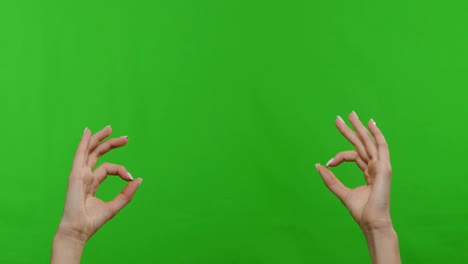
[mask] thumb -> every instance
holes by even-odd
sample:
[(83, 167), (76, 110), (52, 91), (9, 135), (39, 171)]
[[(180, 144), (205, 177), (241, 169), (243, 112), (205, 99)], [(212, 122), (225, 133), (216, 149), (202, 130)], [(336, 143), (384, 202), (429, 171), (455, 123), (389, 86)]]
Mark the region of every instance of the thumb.
[(347, 195), (350, 190), (350, 189), (344, 186), (328, 168), (319, 164), (315, 164), (318, 172), (319, 173), (328, 189), (344, 203), (345, 200)]
[(139, 187), (142, 181), (142, 177), (128, 183), (127, 185), (113, 200), (109, 202), (109, 205), (114, 215), (116, 214), (131, 201), (135, 193)]

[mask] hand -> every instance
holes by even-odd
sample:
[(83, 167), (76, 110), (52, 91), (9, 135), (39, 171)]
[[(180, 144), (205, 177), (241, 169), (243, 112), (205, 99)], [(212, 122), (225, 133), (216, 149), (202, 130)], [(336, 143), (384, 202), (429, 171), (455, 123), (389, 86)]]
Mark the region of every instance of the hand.
[[(69, 179), (66, 201), (62, 219), (56, 236), (70, 238), (83, 244), (101, 227), (121, 210), (125, 206), (131, 201), (134, 194), (142, 181), (141, 177), (135, 181), (125, 167), (118, 165), (107, 163), (103, 164), (93, 171), (93, 169), (97, 162), (98, 158), (115, 148), (121, 147), (127, 144), (128, 137), (113, 138), (105, 142), (101, 142), (110, 135), (112, 130), (110, 125), (92, 136), (90, 129), (85, 129), (84, 133), (80, 142), (74, 159), (73, 166)], [(122, 192), (117, 195), (112, 201), (105, 202), (96, 197), (95, 194), (100, 184), (106, 179), (107, 175), (117, 175), (124, 180), (129, 182)]]
[[(373, 264), (401, 264), (397, 234), (393, 228), (390, 216), (390, 187), (392, 171), (389, 157), (389, 153), (387, 143), (383, 135), (372, 119), (368, 123), (368, 128), (372, 134), (371, 135), (359, 120), (354, 110), (349, 117), (351, 124), (356, 132), (352, 131), (344, 122), (342, 118), (338, 116), (335, 122), (338, 129), (354, 146), (356, 150), (346, 151), (339, 153), (327, 163), (327, 167), (316, 164), (317, 169), (325, 184), (342, 202), (347, 208), (355, 220), (361, 228), (366, 238), (371, 258)], [(328, 168), (328, 166), (337, 166), (345, 161), (355, 162), (363, 173), (366, 183), (365, 185), (352, 189), (345, 187)]]
[[(355, 150), (340, 152), (324, 166), (316, 164), (317, 169), (325, 184), (341, 201), (347, 208), (355, 220), (364, 232), (381, 228), (392, 227), (389, 210), (390, 204), (390, 188), (392, 171), (389, 156), (389, 152), (386, 140), (381, 132), (372, 119), (367, 123), (372, 136), (367, 130), (358, 118), (354, 111), (349, 115), (349, 119), (353, 127), (356, 132), (352, 131), (345, 123), (342, 118), (338, 116), (335, 122), (338, 129), (341, 133), (355, 148)], [(365, 185), (352, 189), (345, 187), (327, 167), (333, 167), (340, 165), (343, 161), (355, 162), (363, 173), (366, 183)]]

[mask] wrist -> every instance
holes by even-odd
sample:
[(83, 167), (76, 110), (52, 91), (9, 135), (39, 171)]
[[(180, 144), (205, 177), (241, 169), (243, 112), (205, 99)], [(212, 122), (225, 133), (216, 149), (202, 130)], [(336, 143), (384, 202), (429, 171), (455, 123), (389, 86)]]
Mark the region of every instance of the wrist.
[(88, 239), (87, 235), (79, 228), (73, 227), (73, 225), (67, 224), (68, 223), (62, 221), (59, 225), (55, 236), (53, 241), (57, 240), (66, 241), (70, 243), (74, 243), (78, 245), (84, 245)]
[(365, 221), (360, 224), (360, 227), (364, 233), (364, 234), (368, 233), (385, 232), (390, 231), (388, 230), (393, 230), (393, 225), (391, 220), (390, 217), (382, 217), (384, 218), (373, 219), (369, 221)]
[(85, 245), (85, 241), (79, 238), (79, 236), (73, 235), (73, 232), (70, 232), (62, 227), (59, 227), (53, 241), (51, 261), (52, 264), (60, 264), (64, 263), (71, 264), (79, 264), (83, 250)]
[(382, 237), (396, 237), (396, 232), (394, 229), (393, 225), (390, 223), (385, 225), (371, 226), (362, 229), (365, 237), (369, 240), (370, 239)]
[(388, 224), (389, 225), (380, 225), (376, 227), (375, 226), (370, 228), (364, 229), (363, 230), (367, 243), (372, 261), (372, 263), (380, 264), (383, 263), (391, 263), (400, 264), (401, 262), (398, 241), (398, 237), (392, 225)]
[(58, 248), (62, 249), (67, 248), (65, 249), (70, 250), (80, 252), (84, 249), (85, 243), (85, 242), (81, 240), (76, 238), (77, 237), (67, 235), (57, 232), (57, 233), (54, 238), (53, 243), (53, 249), (58, 249)]

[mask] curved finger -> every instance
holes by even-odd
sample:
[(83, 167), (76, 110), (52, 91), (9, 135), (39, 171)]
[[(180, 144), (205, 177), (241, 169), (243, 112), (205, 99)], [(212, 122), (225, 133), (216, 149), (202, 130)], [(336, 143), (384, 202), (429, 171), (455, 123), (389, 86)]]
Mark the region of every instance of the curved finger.
[(132, 176), (124, 166), (108, 163), (104, 163), (96, 169), (92, 174), (92, 176), (97, 180), (95, 181), (94, 181), (90, 191), (93, 195), (95, 194), (100, 184), (110, 175), (114, 176), (118, 176), (122, 179), (128, 181), (132, 181), (133, 177)]
[(377, 158), (377, 150), (375, 141), (371, 136), (368, 131), (361, 122), (358, 117), (354, 110), (349, 116), (349, 119), (351, 123), (364, 145), (369, 158), (370, 159)]
[(337, 128), (340, 132), (356, 149), (356, 150), (364, 161), (367, 162), (369, 161), (369, 157), (365, 148), (365, 147), (362, 142), (358, 135), (347, 126), (344, 121), (340, 116), (337, 116), (336, 121), (335, 119), (335, 124)]
[(126, 168), (123, 166), (115, 164), (109, 163), (104, 163), (96, 169), (93, 173), (93, 178), (97, 179), (98, 183), (102, 183), (107, 177), (109, 175), (119, 176), (124, 180), (130, 181), (134, 179), (133, 178)]
[(362, 160), (362, 159), (356, 151), (352, 150), (350, 151), (344, 151), (337, 154), (328, 162), (327, 162), (326, 166), (334, 167), (339, 165), (344, 162), (355, 162), (359, 168), (364, 172), (367, 168), (367, 163)]
[(91, 131), (87, 128), (86, 128), (83, 133), (82, 137), (76, 151), (73, 163), (73, 167), (76, 168), (80, 168), (84, 166), (86, 162), (86, 153), (88, 152), (88, 148), (91, 135)]
[(142, 180), (143, 179), (139, 178), (127, 184), (127, 186), (111, 201), (107, 203), (110, 207), (113, 214), (114, 215), (116, 214), (132, 200), (135, 193), (141, 184)]
[(105, 142), (100, 144), (90, 155), (88, 159), (88, 163), (91, 168), (92, 168), (96, 165), (97, 161), (97, 159), (107, 153), (111, 150), (116, 148), (121, 147), (126, 145), (128, 141), (128, 136), (124, 136), (126, 137), (114, 138), (109, 140)]
[(91, 140), (89, 146), (89, 153), (90, 153), (95, 150), (95, 149), (99, 144), (100, 142), (106, 138), (112, 133), (112, 129), (110, 125), (108, 126), (107, 126), (98, 132), (94, 134), (91, 138)]
[(368, 126), (375, 139), (377, 146), (378, 159), (387, 160), (389, 161), (389, 151), (387, 142), (384, 136), (378, 127), (373, 119), (372, 118), (369, 122)]
[(333, 193), (344, 203), (348, 194), (350, 190), (350, 189), (344, 186), (328, 168), (320, 165), (321, 164), (316, 164), (316, 167), (318, 172), (322, 178), (325, 184), (332, 193)]

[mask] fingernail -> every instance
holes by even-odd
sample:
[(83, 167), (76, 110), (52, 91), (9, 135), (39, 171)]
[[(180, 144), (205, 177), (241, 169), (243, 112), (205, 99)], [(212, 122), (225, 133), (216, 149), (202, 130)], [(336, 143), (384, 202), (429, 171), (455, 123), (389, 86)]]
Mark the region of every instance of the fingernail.
[(129, 172), (128, 174), (129, 178), (132, 180), (134, 180), (131, 174)]
[(357, 117), (355, 118), (358, 118), (359, 120), (359, 118), (356, 112), (354, 111), (351, 112)]
[(128, 136), (123, 136), (120, 138), (124, 138), (128, 139)]
[(111, 125), (108, 125), (104, 128), (111, 128)]
[(370, 119), (371, 121), (374, 125), (375, 127), (376, 125), (376, 123), (372, 118)]
[(338, 115), (337, 117), (341, 122), (345, 123), (345, 122), (342, 117)]
[(88, 129), (87, 127), (86, 127), (83, 132), (84, 135), (85, 133)]
[(330, 163), (335, 159), (333, 158), (329, 160), (326, 164), (327, 168), (328, 167)]
[(315, 166), (318, 172), (319, 166), (318, 168), (319, 164), (317, 164), (319, 163), (315, 164)]

